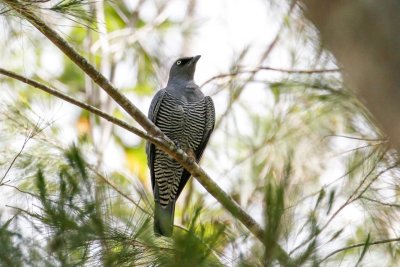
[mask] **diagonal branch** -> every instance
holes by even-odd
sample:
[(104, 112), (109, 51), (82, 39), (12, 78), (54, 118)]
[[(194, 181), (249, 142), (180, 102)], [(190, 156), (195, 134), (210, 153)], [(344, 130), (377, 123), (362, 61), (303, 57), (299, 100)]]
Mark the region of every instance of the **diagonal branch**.
[(43, 84), (13, 72), (0, 68), (0, 74), (4, 75), (9, 77), (20, 81), (50, 94), (56, 97), (72, 104), (88, 111), (106, 120), (127, 130), (145, 139), (150, 141), (154, 141), (152, 136), (141, 130), (128, 124), (123, 121), (116, 118), (106, 113), (95, 107), (80, 101), (63, 93), (60, 91), (49, 87)]
[[(5, 184), (3, 182), (7, 176), (13, 166), (18, 158), (20, 157), (29, 140), (34, 136), (33, 132), (29, 132), (25, 138), (25, 139), (21, 148), (17, 154), (13, 159), (5, 172), (3, 176), (0, 180), (0, 186)], [(5, 183), (7, 183), (6, 181)]]
[[(35, 14), (17, 0), (4, 0), (2, 1), (25, 18), (53, 43), (96, 83), (111, 97), (133, 118), (150, 134), (145, 137), (143, 133), (141, 137), (145, 138), (153, 143), (176, 160), (195, 177), (204, 188), (217, 200), (257, 238), (262, 242), (266, 240), (264, 231), (258, 223), (248, 214), (225, 192), (221, 189), (201, 167), (187, 156), (182, 149), (178, 149), (173, 142), (166, 137), (146, 116), (123, 95), (99, 72), (83, 57), (76, 52), (73, 47), (55, 31), (49, 27)], [(291, 261), (286, 252), (277, 244), (278, 252), (278, 259), (283, 265)]]
[[(244, 90), (246, 84), (253, 80), (257, 72), (252, 72), (250, 76), (245, 79), (245, 80), (238, 89), (234, 90), (232, 95), (225, 110), (220, 117), (216, 122), (214, 129), (218, 129), (224, 119), (225, 119), (232, 108), (235, 102), (239, 99), (241, 95)], [(285, 19), (281, 24), (274, 38), (270, 43), (267, 48), (261, 56), (258, 62), (258, 65), (262, 64), (269, 56), (276, 46), (279, 41), (284, 30), (287, 24)], [(287, 14), (288, 17), (293, 11), (296, 6), (297, 0), (291, 0)], [(202, 86), (206, 84), (204, 82)], [(210, 81), (206, 81), (206, 83), (208, 82)]]
[(163, 135), (160, 130), (154, 126), (154, 125), (127, 97), (122, 94), (108, 81), (106, 77), (95, 69), (86, 59), (76, 52), (74, 48), (55, 31), (51, 28), (25, 5), (16, 0), (3, 0), (8, 6), (12, 8), (26, 19), (55, 45), (83, 71), (97, 84), (112, 98), (133, 118), (148, 132), (154, 135), (164, 136)]
[[(233, 201), (197, 164), (189, 160), (182, 150), (167, 145), (165, 140), (159, 139), (152, 136), (98, 109), (97, 108), (82, 102), (59, 91), (40, 83), (7, 70), (0, 68), (0, 74), (13, 78), (46, 92), (88, 111), (121, 127), (161, 147), (165, 151), (176, 158), (176, 154), (180, 155), (180, 162), (184, 161), (183, 166), (189, 170), (192, 169), (191, 172), (208, 191), (226, 208), (248, 228), (252, 232), (261, 240), (264, 235), (264, 233), (260, 226)], [(172, 155), (170, 149), (174, 149)], [(200, 180), (204, 178), (204, 182)], [(188, 167), (192, 165), (194, 167)]]

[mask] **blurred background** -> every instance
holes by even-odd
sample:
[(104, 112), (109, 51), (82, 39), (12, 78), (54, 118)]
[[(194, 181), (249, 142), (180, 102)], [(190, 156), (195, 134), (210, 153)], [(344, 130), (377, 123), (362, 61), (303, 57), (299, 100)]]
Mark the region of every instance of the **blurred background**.
[[(294, 1), (237, 0), (233, 1), (190, 0), (108, 1), (51, 0), (47, 1), (20, 1), (43, 19), (104, 75), (145, 114), (156, 91), (165, 87), (170, 66), (180, 56), (202, 55), (196, 69), (195, 80), (205, 94), (213, 98), (216, 107), (217, 123), (201, 164), (214, 181), (265, 229), (271, 246), (264, 246), (192, 178), (177, 203), (175, 217), (175, 233), (172, 239), (156, 239), (152, 234), (152, 193), (145, 152), (146, 141), (88, 112), (6, 76), (0, 76), (0, 188), (1, 192), (0, 219), (0, 265), (5, 266), (216, 266), (278, 266), (275, 241), (289, 254), (295, 266), (397, 266), (399, 261), (398, 233), (399, 209), (399, 172), (397, 155), (381, 132), (376, 121), (356, 95), (343, 82), (342, 71), (329, 51), (325, 50), (313, 25), (304, 18), (301, 7)], [(0, 0), (0, 67), (45, 84), (139, 127), (128, 115), (70, 60), (28, 22)]]

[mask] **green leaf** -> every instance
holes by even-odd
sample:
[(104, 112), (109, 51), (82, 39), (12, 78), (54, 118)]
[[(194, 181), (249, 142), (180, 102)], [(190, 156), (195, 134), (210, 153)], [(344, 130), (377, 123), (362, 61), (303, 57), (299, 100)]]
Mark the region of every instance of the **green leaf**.
[(335, 189), (334, 189), (330, 191), (329, 197), (327, 210), (326, 214), (329, 214), (332, 208), (335, 198)]
[(370, 246), (370, 234), (369, 232), (367, 238), (363, 247), (363, 249), (359, 258), (355, 266), (358, 266), (361, 262)]
[(279, 102), (280, 100), (281, 89), (280, 88), (281, 84), (279, 83), (273, 83), (270, 85), (270, 89), (274, 96), (275, 104)]

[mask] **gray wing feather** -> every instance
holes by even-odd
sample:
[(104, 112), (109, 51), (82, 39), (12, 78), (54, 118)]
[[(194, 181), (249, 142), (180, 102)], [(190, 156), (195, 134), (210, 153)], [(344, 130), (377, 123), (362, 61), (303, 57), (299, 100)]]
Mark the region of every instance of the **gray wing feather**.
[[(165, 89), (160, 89), (156, 94), (152, 100), (149, 110), (148, 114), (148, 118), (154, 123), (156, 123), (158, 113), (159, 109), (160, 106), (165, 93)], [(154, 170), (153, 166), (154, 164), (155, 150), (155, 146), (149, 142), (147, 142), (146, 146), (146, 150), (148, 165), (150, 169), (151, 177), (151, 181), (153, 190), (154, 190), (155, 180), (154, 174)]]
[[(206, 112), (206, 125), (203, 136), (202, 140), (195, 152), (196, 156), (196, 161), (199, 162), (206, 147), (212, 132), (213, 132), (215, 124), (215, 109), (213, 101), (208, 95), (206, 98), (205, 96)], [(176, 198), (177, 199), (185, 186), (190, 176), (190, 173), (185, 169), (184, 168), (181, 178), (179, 186), (177, 191)]]
[(214, 129), (215, 123), (215, 109), (213, 101), (208, 95), (206, 98), (205, 96), (207, 112), (206, 119), (206, 125), (204, 133), (203, 138), (197, 150), (196, 151), (196, 157), (198, 161), (200, 160), (205, 148)]

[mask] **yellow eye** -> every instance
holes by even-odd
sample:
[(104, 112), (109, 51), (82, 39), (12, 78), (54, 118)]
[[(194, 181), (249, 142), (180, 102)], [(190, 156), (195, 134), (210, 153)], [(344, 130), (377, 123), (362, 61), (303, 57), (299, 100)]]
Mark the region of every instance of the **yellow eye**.
[(181, 63), (181, 61), (179, 60), (175, 63), (178, 65), (182, 64)]

